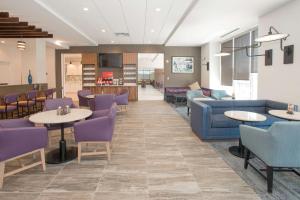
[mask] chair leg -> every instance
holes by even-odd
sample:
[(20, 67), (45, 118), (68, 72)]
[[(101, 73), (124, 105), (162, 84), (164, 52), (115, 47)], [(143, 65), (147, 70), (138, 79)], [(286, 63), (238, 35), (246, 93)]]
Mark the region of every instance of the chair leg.
[(190, 110), (189, 106), (188, 108), (187, 106), (187, 114), (189, 117)]
[(248, 150), (245, 146), (245, 156), (244, 165), (244, 169), (247, 169), (248, 167), (250, 156), (250, 150)]
[(266, 173), (267, 171), (267, 183), (268, 193), (272, 193), (273, 183), (273, 167), (267, 166)]
[(106, 146), (107, 153), (108, 161), (112, 160), (111, 159), (111, 156), (110, 143), (108, 142), (107, 141)]
[(3, 186), (4, 178), (5, 162), (0, 162), (0, 190)]
[(78, 163), (82, 162), (81, 161), (81, 144), (82, 143), (78, 142)]
[(41, 149), (40, 151), (41, 159), (42, 167), (43, 171), (46, 171), (45, 155), (45, 153), (44, 149)]

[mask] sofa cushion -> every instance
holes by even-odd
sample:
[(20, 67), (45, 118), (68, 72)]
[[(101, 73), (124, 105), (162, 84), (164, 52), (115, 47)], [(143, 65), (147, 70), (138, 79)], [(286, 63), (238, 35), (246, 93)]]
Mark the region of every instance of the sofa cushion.
[(211, 90), (207, 88), (201, 88), (202, 91), (204, 95), (210, 97), (211, 95)]
[(211, 94), (211, 98), (212, 97), (218, 100), (222, 99), (224, 97), (229, 96), (226, 92), (225, 90), (212, 90)]
[(212, 115), (212, 128), (235, 128), (237, 127), (242, 123), (236, 120), (231, 119), (227, 117), (223, 114), (214, 114), (216, 115)]
[(197, 81), (189, 85), (189, 88), (192, 90), (200, 90), (201, 88), (198, 82)]

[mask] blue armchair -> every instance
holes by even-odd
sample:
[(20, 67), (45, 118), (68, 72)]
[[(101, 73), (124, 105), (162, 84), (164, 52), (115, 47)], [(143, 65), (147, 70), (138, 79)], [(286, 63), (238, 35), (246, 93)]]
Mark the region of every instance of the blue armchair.
[(210, 98), (206, 96), (205, 96), (202, 91), (203, 90), (188, 90), (186, 94), (187, 100), (187, 115), (189, 115), (191, 106), (191, 100), (192, 102), (194, 98)]
[(267, 184), (269, 194), (272, 192), (273, 178), (273, 172), (275, 167), (277, 171), (281, 168), (300, 168), (300, 147), (299, 143), (300, 139), (300, 122), (275, 122), (268, 130), (248, 126), (246, 125), (241, 125), (240, 128), (241, 139), (244, 146), (245, 146), (246, 152), (244, 168), (247, 169), (249, 162), (250, 153), (253, 153), (255, 155), (266, 164)]

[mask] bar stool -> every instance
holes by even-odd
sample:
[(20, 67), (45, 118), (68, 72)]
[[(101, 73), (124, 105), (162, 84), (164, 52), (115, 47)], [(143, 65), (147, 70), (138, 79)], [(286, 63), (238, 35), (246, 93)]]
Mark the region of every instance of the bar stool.
[(8, 116), (8, 113), (11, 113), (12, 118), (14, 118), (14, 116), (13, 112), (16, 110), (19, 118), (19, 107), (18, 102), (19, 94), (8, 94), (3, 97), (4, 105), (1, 105), (0, 108), (1, 117), (4, 118), (3, 114), (4, 116), (4, 113), (7, 120)]
[(30, 113), (30, 109), (31, 107), (34, 113), (37, 109), (36, 107), (36, 103), (37, 91), (33, 90), (28, 92), (27, 92), (25, 96), (26, 100), (19, 101), (18, 104), (22, 111), (22, 116), (24, 116), (24, 108), (26, 108), (26, 110), (25, 115), (30, 114), (32, 113)]
[(41, 111), (42, 109), (43, 111), (43, 106), (44, 106), (46, 99), (53, 99), (53, 95), (55, 91), (54, 89), (48, 89), (43, 92), (44, 93), (43, 96), (39, 97), (36, 98), (36, 102), (40, 104)]

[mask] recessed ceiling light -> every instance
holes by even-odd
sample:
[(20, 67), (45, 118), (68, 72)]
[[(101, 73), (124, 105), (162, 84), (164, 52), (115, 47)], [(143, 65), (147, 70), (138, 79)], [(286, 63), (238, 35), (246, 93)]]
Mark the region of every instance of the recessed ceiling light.
[(152, 32), (150, 33), (154, 33), (155, 32), (154, 29), (149, 30)]
[(155, 8), (156, 13), (157, 12), (160, 12), (161, 10), (161, 8), (157, 7), (159, 8)]
[(84, 11), (88, 11), (89, 9), (86, 7), (83, 8)]
[(0, 42), (3, 44), (5, 44), (5, 41), (3, 40)]
[(116, 42), (112, 40), (111, 43), (112, 43)]
[(101, 30), (104, 34), (106, 31), (105, 29), (101, 29)]

